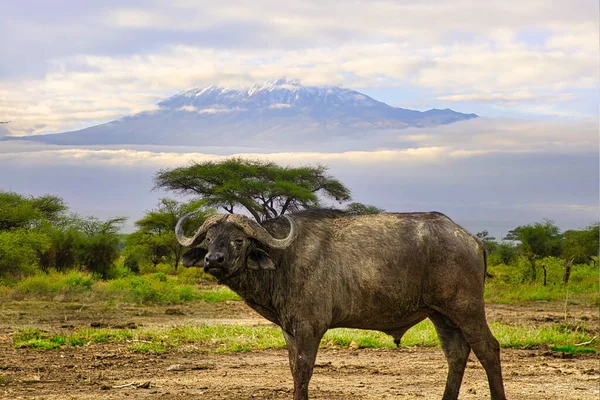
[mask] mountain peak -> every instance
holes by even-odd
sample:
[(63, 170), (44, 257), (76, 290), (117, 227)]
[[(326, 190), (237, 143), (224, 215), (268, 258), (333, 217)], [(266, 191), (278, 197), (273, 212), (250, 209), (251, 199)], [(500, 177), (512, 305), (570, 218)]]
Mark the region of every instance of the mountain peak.
[(181, 96), (188, 97), (197, 97), (209, 93), (225, 93), (230, 91), (241, 92), (245, 92), (249, 95), (262, 91), (266, 91), (270, 92), (277, 89), (288, 90), (297, 90), (304, 87), (299, 79), (288, 80), (287, 78), (280, 78), (275, 80), (267, 80), (260, 84), (257, 83), (236, 89), (224, 86), (210, 85), (202, 87), (193, 87), (185, 90), (171, 97), (177, 97)]
[(239, 110), (249, 110), (293, 108), (303, 110), (316, 107), (356, 107), (360, 106), (369, 107), (379, 106), (390, 107), (365, 95), (352, 90), (329, 86), (318, 87), (314, 86), (305, 86), (297, 79), (289, 80), (285, 78), (280, 78), (275, 80), (267, 81), (240, 89), (211, 85), (204, 87), (193, 87), (173, 96), (159, 104), (160, 108), (192, 110), (234, 109)]
[(262, 91), (266, 91), (271, 92), (275, 90), (289, 90), (293, 91), (303, 87), (300, 81), (296, 79), (290, 80), (283, 78), (278, 78), (280, 79), (266, 81), (262, 84), (255, 84), (247, 89), (248, 95), (252, 95), (258, 92)]
[(333, 86), (305, 86), (297, 79), (280, 78), (243, 88), (235, 88), (212, 85), (187, 89), (159, 103), (159, 109), (122, 118), (118, 120), (77, 131), (31, 138), (49, 143), (66, 144), (113, 144), (120, 143), (187, 145), (207, 142), (212, 144), (243, 143), (254, 145), (266, 140), (268, 144), (280, 141), (287, 142), (294, 138), (305, 137), (314, 140), (330, 137), (351, 137), (382, 129), (386, 130), (447, 124), (477, 117), (473, 114), (463, 114), (447, 109), (433, 109), (425, 112), (393, 107), (354, 90)]

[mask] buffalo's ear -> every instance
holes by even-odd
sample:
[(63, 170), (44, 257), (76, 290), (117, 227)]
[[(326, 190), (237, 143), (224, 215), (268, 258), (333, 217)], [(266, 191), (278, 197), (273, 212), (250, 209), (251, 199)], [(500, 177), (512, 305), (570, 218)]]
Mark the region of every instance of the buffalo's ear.
[(208, 251), (204, 246), (200, 246), (191, 249), (184, 253), (182, 257), (182, 265), (186, 267), (197, 266), (204, 266), (204, 259)]
[(268, 270), (275, 270), (276, 268), (274, 262), (264, 250), (257, 248), (255, 248), (250, 251), (246, 261), (248, 269), (255, 270), (263, 269)]

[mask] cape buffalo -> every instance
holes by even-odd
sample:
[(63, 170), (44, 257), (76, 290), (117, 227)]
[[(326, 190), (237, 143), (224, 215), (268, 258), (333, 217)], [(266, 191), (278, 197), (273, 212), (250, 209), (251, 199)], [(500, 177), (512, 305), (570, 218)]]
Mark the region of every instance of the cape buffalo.
[(290, 367), (293, 375), (295, 400), (308, 400), (308, 388), (321, 338), (328, 329), (342, 327), (378, 330), (393, 336), (397, 343), (410, 327), (427, 318), (433, 322), (448, 362), (448, 373), (443, 399), (457, 399), (469, 353), (472, 348), (486, 371), (492, 399), (505, 399), (501, 370), (499, 344), (490, 331), (486, 319), (484, 305), (485, 251), (481, 242), (446, 216), (438, 212), (418, 213), (391, 213), (372, 215), (351, 215), (330, 210), (308, 210), (266, 221), (262, 226), (245, 216), (236, 214), (219, 214), (210, 216), (191, 238), (184, 237), (181, 224), (190, 214), (179, 221), (176, 230), (177, 238), (183, 246), (194, 247), (183, 256), (183, 264), (187, 266), (197, 265), (239, 294), (251, 308), (282, 328), (289, 354)]

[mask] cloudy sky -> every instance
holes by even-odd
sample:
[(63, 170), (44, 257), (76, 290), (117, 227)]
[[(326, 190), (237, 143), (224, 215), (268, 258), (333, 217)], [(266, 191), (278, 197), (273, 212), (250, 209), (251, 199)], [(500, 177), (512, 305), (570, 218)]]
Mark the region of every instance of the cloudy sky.
[[(124, 214), (135, 218), (154, 205), (160, 193), (150, 191), (155, 170), (201, 159), (250, 153), (287, 163), (323, 162), (352, 189), (355, 199), (393, 210), (440, 209), (473, 230), (488, 229), (499, 232), (546, 217), (555, 219), (564, 229), (580, 227), (598, 218), (598, 101), (599, 78), (598, 3), (588, 0), (550, 2), (538, 0), (301, 1), (257, 0), (251, 3), (236, 1), (153, 0), (57, 1), (3, 1), (0, 16), (0, 123), (0, 136), (44, 134), (83, 128), (156, 107), (156, 102), (190, 87), (214, 84), (239, 87), (282, 77), (295, 78), (312, 85), (337, 85), (362, 92), (391, 105), (414, 109), (445, 108), (481, 115), (480, 119), (439, 128), (390, 133), (379, 142), (368, 140), (354, 145), (355, 152), (343, 152), (333, 144), (290, 154), (262, 149), (169, 148), (69, 148), (0, 142), (0, 189), (36, 194), (53, 193), (64, 197), (74, 210), (103, 216)], [(390, 137), (401, 137), (406, 145), (391, 145)]]

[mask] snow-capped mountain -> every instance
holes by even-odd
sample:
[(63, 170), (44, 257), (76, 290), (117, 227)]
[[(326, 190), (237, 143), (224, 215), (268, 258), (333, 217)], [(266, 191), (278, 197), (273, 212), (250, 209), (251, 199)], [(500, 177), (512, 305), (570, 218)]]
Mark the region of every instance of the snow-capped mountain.
[(236, 89), (213, 86), (188, 89), (159, 103), (159, 110), (141, 113), (77, 131), (48, 135), (33, 136), (26, 139), (55, 144), (77, 145), (114, 144), (199, 145), (211, 145), (226, 146), (231, 144), (252, 146), (273, 144), (281, 141), (286, 143), (362, 136), (373, 130), (432, 126), (476, 118), (476, 114), (463, 114), (447, 109), (434, 109), (423, 112), (393, 107), (353, 90), (336, 87), (319, 87), (303, 86), (299, 81), (281, 79), (243, 89)]
[(172, 108), (191, 106), (201, 108), (209, 108), (216, 105), (234, 110), (247, 109), (245, 110), (294, 108), (301, 112), (317, 106), (334, 107), (371, 107), (380, 106), (384, 104), (358, 92), (337, 87), (310, 87), (302, 86), (298, 80), (287, 81), (283, 78), (275, 81), (268, 81), (261, 85), (255, 85), (243, 90), (238, 90), (218, 87), (213, 85), (201, 88), (192, 88), (159, 103), (160, 106)]

